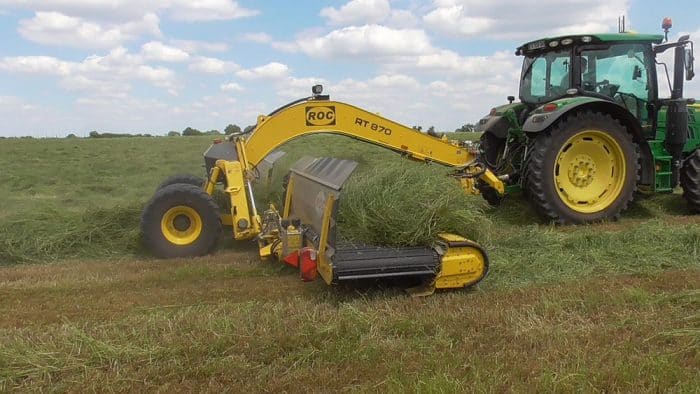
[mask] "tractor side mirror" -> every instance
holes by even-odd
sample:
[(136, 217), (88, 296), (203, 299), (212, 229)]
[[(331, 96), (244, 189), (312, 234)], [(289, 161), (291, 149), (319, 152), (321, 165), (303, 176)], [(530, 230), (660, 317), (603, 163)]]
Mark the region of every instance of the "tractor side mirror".
[(694, 75), (694, 60), (693, 49), (691, 45), (691, 48), (686, 48), (685, 51), (685, 62), (686, 80), (689, 81), (693, 79)]
[(642, 72), (641, 68), (637, 65), (635, 65), (634, 68), (632, 78), (634, 80), (636, 80), (642, 77)]

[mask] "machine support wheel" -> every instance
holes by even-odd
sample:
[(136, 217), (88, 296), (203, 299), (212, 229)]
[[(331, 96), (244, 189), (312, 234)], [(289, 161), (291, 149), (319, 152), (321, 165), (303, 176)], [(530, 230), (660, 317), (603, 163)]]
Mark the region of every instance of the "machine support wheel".
[(544, 216), (560, 224), (588, 223), (618, 217), (633, 198), (639, 177), (639, 157), (638, 148), (625, 128), (620, 122), (608, 115), (590, 111), (582, 111), (562, 119), (553, 129), (542, 132), (534, 137), (529, 155), (526, 183), (530, 199), (538, 211)]
[(167, 186), (174, 184), (187, 184), (195, 186), (202, 188), (204, 184), (204, 178), (189, 174), (177, 174), (167, 178), (160, 184), (156, 190), (159, 190)]
[(683, 196), (688, 203), (690, 210), (694, 213), (700, 213), (700, 149), (696, 149), (693, 153), (691, 153), (685, 161), (681, 171), (680, 183), (683, 189)]
[(188, 184), (171, 184), (157, 191), (145, 207), (141, 220), (141, 228), (144, 246), (158, 257), (165, 258), (199, 256), (207, 254), (214, 250), (219, 239), (222, 227), (218, 212), (219, 208), (211, 197), (199, 187)]

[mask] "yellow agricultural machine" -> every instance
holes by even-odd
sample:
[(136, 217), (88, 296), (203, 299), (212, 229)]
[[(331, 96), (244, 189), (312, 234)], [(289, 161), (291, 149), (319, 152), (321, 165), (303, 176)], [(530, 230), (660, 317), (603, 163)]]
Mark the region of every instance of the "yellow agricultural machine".
[[(426, 135), (375, 114), (344, 103), (330, 100), (319, 84), (313, 88), (313, 95), (286, 105), (265, 116), (259, 116), (254, 130), (247, 137), (234, 136), (225, 141), (214, 143), (204, 154), (208, 178), (205, 182), (196, 177), (176, 176), (164, 182), (145, 208), (142, 218), (143, 243), (157, 256), (166, 258), (202, 255), (211, 252), (218, 242), (223, 225), (231, 226), (235, 240), (257, 239), (262, 259), (273, 257), (299, 269), (303, 280), (313, 280), (317, 272), (327, 284), (359, 279), (400, 277), (417, 277), (425, 279), (416, 292), (429, 293), (438, 288), (457, 288), (471, 285), (482, 279), (488, 271), (488, 258), (483, 249), (474, 242), (455, 234), (440, 234), (432, 247), (391, 248), (376, 246), (350, 246), (337, 244), (335, 217), (342, 199), (342, 187), (357, 166), (356, 162), (331, 158), (303, 158), (292, 167), (287, 184), (284, 207), (280, 213), (273, 205), (260, 214), (255, 204), (252, 182), (260, 176), (260, 166), (275, 149), (291, 139), (314, 133), (335, 133), (388, 148), (414, 160), (439, 163), (454, 168), (453, 176), (459, 180), (465, 191), (477, 194), (476, 181), (483, 182), (501, 193), (505, 190), (503, 182), (476, 159), (476, 153), (459, 143)], [(213, 195), (219, 184), (230, 200), (230, 212), (221, 214)]]
[[(452, 176), (458, 180), (466, 193), (480, 194), (493, 205), (508, 193), (523, 191), (541, 215), (557, 223), (587, 223), (617, 217), (637, 193), (671, 193), (679, 184), (690, 211), (700, 213), (700, 106), (692, 99), (683, 98), (683, 81), (693, 79), (693, 44), (686, 35), (671, 43), (661, 35), (621, 33), (562, 36), (529, 42), (518, 48), (516, 53), (524, 57), (518, 102), (509, 96), (509, 104), (494, 108), (477, 125), (483, 136), (478, 148), (419, 132), (378, 115), (342, 102), (331, 101), (319, 85), (313, 87), (312, 96), (289, 103), (266, 116), (259, 116), (254, 130), (247, 136), (240, 135), (212, 145), (204, 155), (208, 179), (177, 177), (166, 180), (146, 207), (141, 220), (145, 245), (159, 257), (195, 256), (209, 253), (216, 245), (223, 225), (231, 226), (235, 240), (257, 239), (261, 258), (274, 257), (299, 269), (303, 279), (312, 280), (318, 273), (328, 284), (364, 278), (417, 277), (425, 279), (416, 292), (429, 293), (438, 288), (458, 288), (475, 284), (488, 273), (488, 259), (482, 247), (458, 235), (441, 234), (431, 247), (389, 248), (374, 246), (353, 247), (337, 242), (335, 217), (342, 200), (342, 187), (358, 163), (330, 158), (308, 158), (295, 164), (290, 173), (284, 206), (280, 212), (272, 205), (260, 215), (254, 203), (252, 182), (268, 172), (277, 148), (293, 138), (316, 133), (335, 133), (389, 149), (414, 160), (435, 163), (453, 168)], [(659, 98), (656, 64), (665, 66), (657, 56), (670, 49), (674, 52), (673, 81), (667, 76), (671, 97)], [(230, 211), (222, 215), (213, 195), (219, 186), (230, 199)], [(663, 26), (667, 33), (672, 23), (665, 18)]]

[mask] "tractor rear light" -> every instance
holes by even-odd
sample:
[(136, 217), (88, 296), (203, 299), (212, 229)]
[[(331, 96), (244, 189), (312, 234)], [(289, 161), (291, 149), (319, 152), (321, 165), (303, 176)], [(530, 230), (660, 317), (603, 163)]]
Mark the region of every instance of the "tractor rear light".
[(557, 104), (551, 103), (547, 103), (549, 104), (545, 104), (542, 108), (543, 112), (552, 112), (556, 110), (557, 110), (558, 107)]

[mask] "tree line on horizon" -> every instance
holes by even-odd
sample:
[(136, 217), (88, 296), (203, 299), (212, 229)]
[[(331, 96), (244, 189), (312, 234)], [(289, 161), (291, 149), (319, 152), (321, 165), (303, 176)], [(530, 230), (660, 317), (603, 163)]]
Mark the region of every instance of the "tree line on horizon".
[[(245, 134), (250, 132), (255, 128), (255, 124), (247, 126), (243, 129), (239, 126), (235, 124), (229, 124), (224, 128), (223, 132), (215, 129), (204, 131), (189, 126), (181, 131), (170, 131), (165, 135), (169, 137), (187, 136), (222, 135), (227, 135), (244, 133)], [(161, 136), (148, 133), (131, 134), (127, 133), (99, 132), (94, 130), (88, 134), (88, 138), (113, 138), (136, 137), (148, 137)], [(454, 130), (454, 132), (475, 132), (475, 125), (471, 123), (467, 123)], [(436, 134), (434, 125), (425, 130), (430, 135)], [(411, 128), (419, 132), (423, 132), (423, 126), (415, 125)], [(30, 136), (26, 136), (8, 137), (0, 136), (0, 139), (11, 138), (35, 138)], [(81, 138), (74, 133), (70, 133), (64, 138)]]

